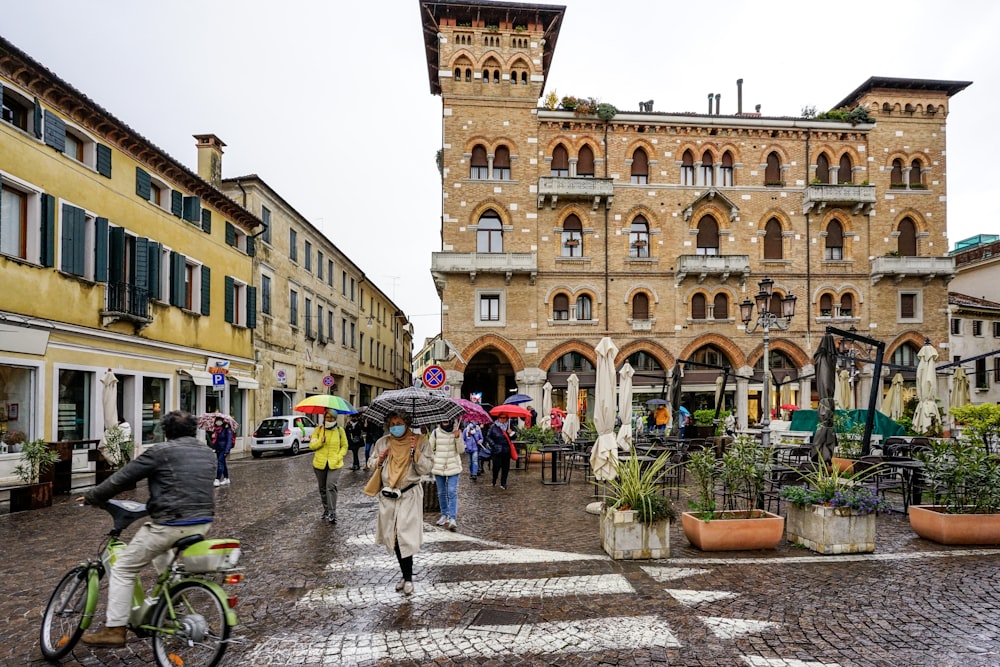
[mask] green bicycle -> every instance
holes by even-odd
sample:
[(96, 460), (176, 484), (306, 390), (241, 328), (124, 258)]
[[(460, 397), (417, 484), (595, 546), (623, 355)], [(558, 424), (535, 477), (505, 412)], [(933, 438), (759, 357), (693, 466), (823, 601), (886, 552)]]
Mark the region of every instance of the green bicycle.
[[(206, 539), (198, 534), (178, 540), (173, 546), (174, 558), (147, 592), (137, 576), (134, 587), (132, 609), (127, 627), (141, 637), (151, 637), (156, 663), (162, 667), (213, 667), (220, 661), (227, 647), (231, 630), (238, 622), (234, 609), (238, 598), (228, 594), (222, 584), (239, 584), (243, 579), (242, 573), (235, 570), (240, 554), (240, 541), (233, 539)], [(58, 661), (72, 650), (91, 623), (98, 604), (100, 581), (127, 544), (120, 539), (121, 532), (135, 521), (148, 514), (145, 504), (126, 500), (111, 500), (101, 507), (112, 515), (114, 526), (102, 542), (97, 557), (81, 563), (69, 571), (57, 585), (43, 613), (40, 640), (42, 654), (48, 661)]]

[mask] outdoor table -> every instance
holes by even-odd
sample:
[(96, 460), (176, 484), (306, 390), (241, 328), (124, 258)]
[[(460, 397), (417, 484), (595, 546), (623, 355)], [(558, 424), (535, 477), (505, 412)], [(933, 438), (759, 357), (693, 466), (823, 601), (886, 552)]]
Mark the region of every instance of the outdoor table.
[(885, 457), (882, 464), (887, 468), (900, 471), (903, 487), (903, 504), (904, 514), (908, 514), (908, 509), (911, 504), (918, 505), (922, 502), (921, 472), (925, 466), (924, 462), (916, 459), (896, 459)]
[[(570, 480), (571, 470), (569, 454), (574, 451), (573, 446), (561, 445), (543, 447), (539, 450), (542, 455), (541, 468), (542, 484), (549, 485), (567, 484)], [(545, 465), (548, 460), (549, 465)]]

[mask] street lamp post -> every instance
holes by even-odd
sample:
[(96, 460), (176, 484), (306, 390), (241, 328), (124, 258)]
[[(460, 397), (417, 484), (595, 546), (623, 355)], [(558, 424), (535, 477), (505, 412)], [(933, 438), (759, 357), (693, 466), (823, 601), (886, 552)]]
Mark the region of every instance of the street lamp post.
[(754, 333), (759, 329), (763, 331), (763, 364), (764, 382), (763, 415), (761, 421), (761, 442), (763, 447), (768, 447), (770, 438), (770, 387), (769, 346), (771, 329), (785, 330), (789, 329), (791, 319), (794, 315), (797, 297), (790, 294), (780, 298), (781, 306), (780, 315), (772, 312), (771, 306), (774, 281), (766, 277), (758, 283), (760, 291), (755, 297), (757, 312), (756, 319), (752, 325), (754, 303), (746, 298), (740, 305), (741, 319), (745, 326), (747, 333)]

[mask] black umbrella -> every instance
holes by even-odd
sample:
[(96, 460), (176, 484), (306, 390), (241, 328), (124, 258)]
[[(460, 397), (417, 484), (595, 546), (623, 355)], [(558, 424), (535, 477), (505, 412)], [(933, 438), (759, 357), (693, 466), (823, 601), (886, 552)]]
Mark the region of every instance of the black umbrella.
[(415, 427), (434, 425), (453, 420), (461, 415), (465, 409), (444, 393), (413, 387), (402, 389), (385, 391), (372, 401), (365, 413), (366, 418), (382, 423), (390, 412), (397, 411), (409, 414), (412, 420), (411, 425)]
[(835, 412), (834, 397), (836, 381), (836, 348), (833, 335), (827, 332), (822, 339), (814, 355), (814, 364), (818, 398), (818, 426), (813, 438), (813, 460), (821, 460), (828, 465), (831, 461), (837, 441), (834, 426), (834, 416)]
[(670, 434), (676, 437), (679, 433), (681, 400), (682, 392), (682, 373), (679, 361), (674, 367), (669, 390), (669, 398), (671, 406), (672, 416)]

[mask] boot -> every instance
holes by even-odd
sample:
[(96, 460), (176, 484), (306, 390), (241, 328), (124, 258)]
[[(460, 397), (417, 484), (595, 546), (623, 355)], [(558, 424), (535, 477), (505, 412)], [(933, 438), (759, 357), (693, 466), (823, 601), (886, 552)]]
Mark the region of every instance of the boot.
[(101, 630), (89, 633), (83, 635), (82, 640), (85, 644), (94, 646), (115, 647), (121, 647), (125, 646), (126, 640), (126, 626), (117, 626), (115, 627), (106, 627)]

